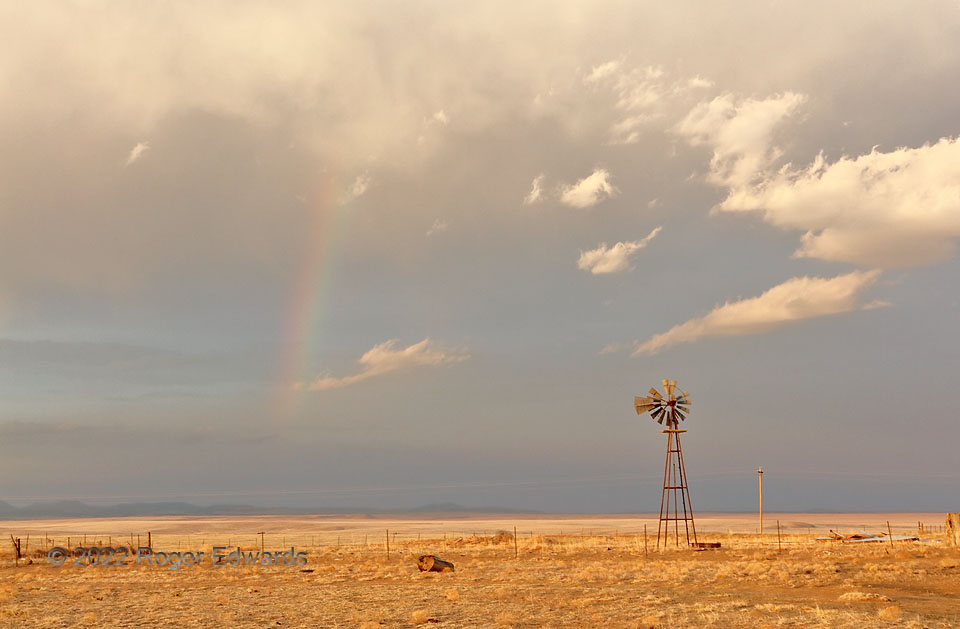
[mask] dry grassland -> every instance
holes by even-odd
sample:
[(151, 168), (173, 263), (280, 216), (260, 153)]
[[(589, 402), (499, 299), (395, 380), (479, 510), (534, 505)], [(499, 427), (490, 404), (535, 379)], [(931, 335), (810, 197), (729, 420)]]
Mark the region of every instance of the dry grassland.
[[(917, 519), (940, 525), (942, 515), (781, 516), (787, 532), (780, 552), (773, 519), (763, 540), (753, 533), (753, 520), (731, 516), (698, 518), (700, 539), (722, 542), (722, 549), (698, 552), (675, 548), (665, 551), (644, 553), (642, 531), (645, 522), (655, 535), (656, 521), (648, 518), (541, 518), (422, 520), (328, 517), (181, 518), (0, 522), (6, 548), (0, 556), (0, 627), (20, 627), (470, 627), (960, 627), (960, 551), (947, 547), (937, 533), (923, 536), (932, 541), (890, 544), (824, 544), (811, 539), (835, 526), (849, 532), (864, 525), (875, 531), (889, 518), (896, 532), (915, 532)], [(259, 551), (258, 531), (265, 531), (265, 549), (307, 551), (307, 566), (185, 566), (176, 571), (156, 566), (52, 566), (45, 559), (46, 535), (57, 545), (95, 543), (119, 545), (151, 529), (156, 551), (205, 551), (217, 544)], [(8, 534), (31, 535), (32, 565), (13, 566)], [(418, 573), (415, 557), (428, 552), (456, 563), (454, 573)], [(518, 559), (514, 559), (513, 526), (518, 526)], [(391, 530), (390, 555), (385, 554), (387, 528)]]

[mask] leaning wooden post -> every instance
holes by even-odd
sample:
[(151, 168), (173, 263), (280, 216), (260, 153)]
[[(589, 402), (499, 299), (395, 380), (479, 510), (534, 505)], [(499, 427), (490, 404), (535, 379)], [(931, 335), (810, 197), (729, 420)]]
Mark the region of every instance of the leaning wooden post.
[(15, 559), (15, 565), (18, 566), (19, 560), (21, 556), (21, 550), (20, 539), (18, 538), (15, 539), (11, 533), (10, 538), (14, 549)]
[(892, 534), (892, 532), (889, 521), (887, 521), (888, 532), (889, 540), (890, 538), (891, 549), (894, 545), (894, 542)]

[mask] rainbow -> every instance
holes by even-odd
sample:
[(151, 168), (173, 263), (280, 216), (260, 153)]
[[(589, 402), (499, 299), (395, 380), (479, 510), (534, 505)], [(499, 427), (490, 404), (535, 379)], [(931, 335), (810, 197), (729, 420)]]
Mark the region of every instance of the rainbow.
[(329, 307), (329, 299), (332, 293), (340, 243), (337, 236), (345, 230), (350, 213), (340, 202), (341, 181), (339, 175), (327, 173), (312, 199), (307, 199), (308, 206), (306, 247), (301, 253), (301, 259), (295, 267), (291, 289), (284, 309), (278, 374), (275, 384), (274, 402), (271, 406), (270, 416), (275, 423), (289, 421), (295, 413), (300, 399), (299, 391), (317, 375), (311, 359), (322, 350), (323, 320)]

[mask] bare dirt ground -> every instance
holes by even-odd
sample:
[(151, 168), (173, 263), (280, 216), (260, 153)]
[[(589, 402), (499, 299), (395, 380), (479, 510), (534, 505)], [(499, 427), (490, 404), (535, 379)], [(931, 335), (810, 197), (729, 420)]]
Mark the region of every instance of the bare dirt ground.
[[(756, 516), (707, 514), (697, 518), (699, 540), (722, 542), (721, 550), (697, 551), (675, 547), (672, 536), (667, 550), (656, 551), (656, 516), (497, 516), (390, 518), (356, 516), (288, 516), (0, 521), (0, 627), (14, 627), (544, 627), (960, 627), (960, 550), (946, 546), (940, 531), (944, 514), (771, 514), (760, 538)], [(155, 552), (204, 551), (203, 563), (172, 570), (169, 565), (118, 566), (50, 564), (45, 553), (51, 546), (127, 546), (145, 544), (149, 530)], [(265, 551), (304, 550), (307, 565), (212, 565), (209, 558), (215, 545), (254, 553), (260, 549), (262, 530)], [(886, 530), (888, 520), (895, 534), (916, 533), (918, 520), (927, 526), (921, 542), (849, 544), (816, 542), (813, 538), (832, 529), (844, 532)], [(457, 565), (453, 573), (419, 573), (415, 559), (422, 554), (435, 554)], [(9, 536), (19, 537), (32, 563), (15, 565)], [(644, 552), (643, 525), (649, 532)]]

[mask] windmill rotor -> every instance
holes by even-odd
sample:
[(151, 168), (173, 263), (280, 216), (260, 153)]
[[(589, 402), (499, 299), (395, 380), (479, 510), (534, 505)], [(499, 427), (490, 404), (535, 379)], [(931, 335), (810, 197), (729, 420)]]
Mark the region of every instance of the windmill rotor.
[(677, 381), (664, 379), (662, 383), (664, 393), (662, 394), (655, 388), (650, 388), (647, 396), (634, 398), (635, 409), (638, 415), (647, 412), (659, 424), (666, 423), (668, 429), (676, 429), (681, 421), (685, 420), (690, 411), (691, 404), (689, 391), (681, 391), (677, 396), (676, 391)]

